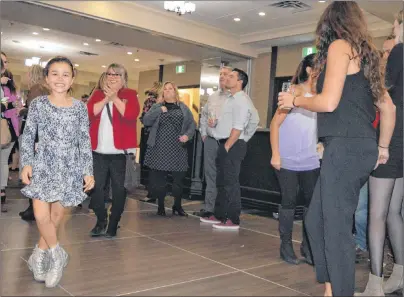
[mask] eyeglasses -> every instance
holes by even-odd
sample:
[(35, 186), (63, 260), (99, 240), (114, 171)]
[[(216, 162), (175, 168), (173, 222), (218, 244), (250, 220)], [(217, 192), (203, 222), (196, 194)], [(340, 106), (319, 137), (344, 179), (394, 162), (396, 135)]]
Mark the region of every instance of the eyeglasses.
[(122, 74), (114, 73), (108, 73), (105, 75), (115, 77), (120, 77), (121, 75)]

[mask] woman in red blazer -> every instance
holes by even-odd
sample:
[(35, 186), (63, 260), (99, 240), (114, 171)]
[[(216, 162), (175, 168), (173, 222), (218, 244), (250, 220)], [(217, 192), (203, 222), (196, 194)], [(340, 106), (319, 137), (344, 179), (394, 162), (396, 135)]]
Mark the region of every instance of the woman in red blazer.
[[(136, 153), (137, 141), (137, 120), (140, 110), (136, 91), (131, 89), (127, 88), (128, 75), (126, 69), (122, 66), (118, 64), (111, 64), (108, 68), (106, 72), (104, 81), (100, 85), (100, 89), (95, 90), (90, 97), (87, 105), (90, 122), (90, 134), (93, 153), (94, 167), (95, 187), (91, 199), (91, 205), (97, 217), (97, 222), (95, 227), (91, 231), (91, 236), (100, 236), (115, 237), (119, 222), (124, 209), (126, 198), (126, 191), (124, 186), (126, 167), (125, 149), (128, 153)], [(113, 195), (111, 213), (108, 221), (104, 200), (104, 189), (109, 175), (111, 179), (112, 195)]]

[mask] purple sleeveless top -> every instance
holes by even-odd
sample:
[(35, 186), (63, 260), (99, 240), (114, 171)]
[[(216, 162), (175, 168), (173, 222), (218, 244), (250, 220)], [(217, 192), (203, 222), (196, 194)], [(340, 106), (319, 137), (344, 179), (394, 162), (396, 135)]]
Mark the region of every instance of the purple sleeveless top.
[[(289, 113), (281, 125), (279, 132), (279, 147), (281, 158), (281, 167), (288, 170), (297, 171), (306, 171), (315, 169), (320, 167), (319, 156), (316, 149), (318, 140), (317, 137), (317, 113), (300, 108), (293, 108)], [(305, 94), (305, 97), (312, 97), (312, 94)]]

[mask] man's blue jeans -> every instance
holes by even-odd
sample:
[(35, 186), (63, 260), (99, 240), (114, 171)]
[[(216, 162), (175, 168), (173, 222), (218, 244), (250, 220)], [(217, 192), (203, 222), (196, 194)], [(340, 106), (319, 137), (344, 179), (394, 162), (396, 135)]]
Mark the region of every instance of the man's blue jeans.
[(356, 233), (355, 238), (356, 246), (362, 250), (366, 252), (368, 248), (367, 245), (367, 235), (368, 213), (368, 202), (369, 198), (368, 193), (368, 182), (360, 189), (359, 200), (358, 205), (355, 214), (355, 225)]

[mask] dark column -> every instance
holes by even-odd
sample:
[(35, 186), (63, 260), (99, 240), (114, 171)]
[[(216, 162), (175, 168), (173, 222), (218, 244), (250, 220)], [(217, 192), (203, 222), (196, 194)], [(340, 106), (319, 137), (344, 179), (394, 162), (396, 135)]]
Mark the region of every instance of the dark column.
[(191, 180), (190, 195), (190, 199), (194, 200), (198, 200), (203, 199), (203, 182), (204, 178), (203, 165), (203, 144), (201, 136), (198, 129), (195, 134), (193, 145), (193, 155), (191, 171)]
[(163, 80), (164, 65), (159, 65), (159, 82), (162, 82)]
[(269, 127), (270, 123), (271, 123), (273, 111), (272, 110), (274, 94), (276, 92), (275, 79), (276, 75), (277, 65), (278, 47), (276, 46), (272, 48), (271, 56), (270, 77), (269, 84), (270, 88), (269, 91), (267, 115), (267, 127)]

